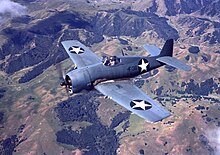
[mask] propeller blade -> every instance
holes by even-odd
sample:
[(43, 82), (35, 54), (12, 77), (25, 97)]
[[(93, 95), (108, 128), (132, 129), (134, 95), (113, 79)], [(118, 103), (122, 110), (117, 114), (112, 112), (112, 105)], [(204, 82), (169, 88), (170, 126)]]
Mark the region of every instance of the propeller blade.
[(69, 98), (70, 98), (70, 94), (71, 94), (69, 90), (69, 88), (66, 80), (66, 76), (65, 72), (62, 68), (61, 62), (59, 60), (60, 56), (59, 55), (56, 57), (55, 64), (55, 68), (59, 76), (60, 80), (62, 80), (60, 84), (62, 87), (65, 86), (65, 91), (68, 97)]
[(61, 76), (64, 81), (65, 81), (65, 75), (66, 77), (64, 70), (61, 69)]
[(67, 86), (66, 84), (65, 89), (66, 93), (69, 99), (70, 96), (69, 91)]

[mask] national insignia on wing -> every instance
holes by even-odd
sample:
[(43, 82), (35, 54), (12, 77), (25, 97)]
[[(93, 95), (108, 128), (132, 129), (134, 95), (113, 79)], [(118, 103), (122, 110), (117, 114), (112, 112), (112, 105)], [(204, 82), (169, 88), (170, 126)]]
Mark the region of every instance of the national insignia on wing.
[(69, 52), (72, 53), (76, 54), (80, 54), (84, 53), (85, 50), (82, 48), (78, 46), (73, 46), (69, 48)]
[(150, 104), (149, 102), (142, 100), (134, 100), (130, 102), (131, 109), (132, 108), (136, 110), (147, 110), (151, 108), (152, 108), (151, 102)]

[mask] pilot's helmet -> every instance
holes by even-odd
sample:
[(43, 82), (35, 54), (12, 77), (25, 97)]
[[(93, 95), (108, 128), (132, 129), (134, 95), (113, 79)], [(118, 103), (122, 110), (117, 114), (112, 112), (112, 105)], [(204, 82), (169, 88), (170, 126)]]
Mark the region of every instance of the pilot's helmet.
[(117, 57), (115, 56), (110, 57), (113, 59), (110, 59), (115, 61)]

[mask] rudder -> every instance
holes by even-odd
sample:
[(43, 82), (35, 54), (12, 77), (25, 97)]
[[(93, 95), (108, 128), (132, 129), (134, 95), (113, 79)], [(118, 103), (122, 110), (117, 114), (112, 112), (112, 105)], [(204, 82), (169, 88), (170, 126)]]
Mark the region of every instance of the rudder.
[(172, 57), (173, 53), (173, 43), (174, 43), (173, 39), (170, 39), (166, 41), (159, 55), (158, 54), (159, 57), (168, 56)]

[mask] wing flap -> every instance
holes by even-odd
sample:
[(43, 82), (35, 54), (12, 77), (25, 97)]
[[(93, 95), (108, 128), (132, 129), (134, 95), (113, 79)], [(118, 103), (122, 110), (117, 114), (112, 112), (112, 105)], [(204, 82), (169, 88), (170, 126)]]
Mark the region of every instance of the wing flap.
[(187, 65), (183, 62), (173, 57), (167, 56), (163, 56), (165, 57), (160, 57), (156, 59), (156, 60), (171, 66), (176, 68), (179, 69), (183, 70), (184, 71), (190, 71), (191, 69), (191, 67)]
[(87, 47), (83, 44), (80, 42), (76, 40), (68, 40), (61, 42), (61, 43), (65, 49), (72, 61), (76, 64), (78, 68), (94, 64), (101, 62), (101, 59)]
[(159, 121), (171, 115), (170, 114), (170, 113), (147, 95), (137, 87), (129, 82), (130, 81), (117, 81), (115, 82), (109, 82), (101, 83), (95, 86), (96, 89), (106, 96), (107, 96), (122, 106), (129, 110), (148, 121), (155, 122)]

